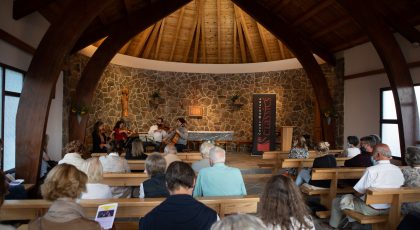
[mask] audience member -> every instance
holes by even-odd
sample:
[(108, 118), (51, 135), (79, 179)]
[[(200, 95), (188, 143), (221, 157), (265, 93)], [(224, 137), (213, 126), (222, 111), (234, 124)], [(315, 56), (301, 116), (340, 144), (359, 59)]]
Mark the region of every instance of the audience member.
[(166, 168), (173, 162), (177, 161), (181, 161), (181, 159), (176, 155), (177, 153), (177, 149), (175, 145), (171, 143), (169, 144), (167, 144), (164, 149), (164, 156), (166, 163)]
[(112, 136), (113, 134), (114, 141), (118, 142), (122, 146), (124, 146), (128, 138), (129, 134), (129, 132), (126, 127), (124, 120), (119, 120), (115, 125), (111, 134)]
[(158, 153), (155, 153), (148, 156), (145, 162), (145, 171), (151, 178), (140, 184), (139, 198), (147, 198), (164, 197), (168, 197), (169, 195), (166, 185), (165, 177), (166, 163), (165, 159)]
[(92, 135), (92, 142), (93, 144), (92, 149), (92, 153), (106, 153), (107, 151), (107, 138), (105, 134), (104, 123), (101, 121), (97, 121), (94, 125)]
[(41, 191), (43, 198), (53, 202), (49, 209), (45, 215), (33, 221), (29, 225), (29, 229), (36, 230), (54, 230), (58, 229), (63, 230), (72, 230), (76, 229), (97, 230), (101, 229), (100, 224), (87, 218), (82, 208), (76, 201), (76, 200), (86, 188), (87, 176), (72, 165), (66, 164), (60, 164), (52, 169), (48, 174), (43, 185), (41, 187)]
[[(0, 172), (0, 208), (3, 204), (5, 195), (8, 193), (8, 182), (7, 184), (6, 179), (4, 174), (1, 170)], [(0, 224), (0, 229), (3, 230), (14, 230), (15, 228), (11, 226)]]
[(152, 125), (149, 130), (148, 133), (149, 135), (153, 136), (153, 140), (154, 140), (153, 144), (155, 147), (155, 151), (158, 152), (160, 151), (160, 148), (162, 144), (162, 142), (167, 135), (167, 133), (164, 129), (164, 122), (162, 117), (158, 117), (156, 121), (156, 124)]
[[(333, 155), (329, 153), (329, 143), (327, 142), (319, 142), (315, 149), (318, 153), (320, 157), (315, 158), (312, 168), (333, 168), (337, 167), (336, 159)], [(306, 186), (309, 185), (317, 187), (328, 188), (330, 187), (330, 180), (311, 180), (311, 169), (302, 169), (299, 173), (297, 178), (296, 179), (296, 185), (299, 186), (304, 182), (309, 183), (304, 185)]]
[(246, 214), (239, 214), (235, 215), (231, 215), (224, 218), (224, 219), (217, 222), (212, 225), (211, 230), (263, 230), (267, 229), (267, 228), (264, 224), (261, 219), (255, 216), (250, 215)]
[(211, 225), (218, 220), (217, 213), (212, 209), (201, 203), (191, 196), (194, 186), (195, 178), (195, 174), (191, 167), (187, 163), (181, 162), (174, 162), (168, 167), (165, 178), (170, 195), (167, 199), (151, 211), (144, 217), (140, 219), (139, 229), (150, 229), (161, 230), (171, 229), (175, 230), (179, 229), (181, 230), (210, 229)]
[(197, 161), (192, 164), (192, 166), (193, 170), (197, 173), (203, 168), (211, 167), (210, 166), (209, 157), (209, 153), (210, 149), (214, 147), (215, 145), (209, 141), (206, 141), (200, 145), (200, 152), (202, 156), (203, 159)]
[(331, 217), (329, 222), (330, 226), (336, 228), (341, 224), (342, 226), (343, 215), (342, 210), (347, 209), (353, 210), (360, 213), (373, 216), (376, 215), (382, 215), (388, 213), (390, 205), (388, 204), (376, 204), (368, 205), (364, 202), (366, 190), (369, 188), (400, 188), (404, 183), (404, 177), (399, 167), (391, 164), (390, 161), (392, 154), (387, 144), (377, 144), (373, 150), (373, 156), (375, 161), (378, 161), (378, 164), (367, 168), (363, 175), (357, 184), (353, 187), (356, 192), (355, 196), (351, 194), (345, 195), (339, 198), (335, 198), (332, 203)]
[(240, 170), (236, 168), (225, 166), (225, 150), (219, 147), (213, 147), (210, 151), (210, 158), (209, 158), (211, 167), (201, 169), (197, 179), (196, 185), (194, 189), (194, 197), (207, 196), (219, 196), (242, 195), (247, 195), (245, 185)]
[[(181, 152), (187, 147), (188, 131), (186, 127), (186, 120), (183, 118), (181, 117), (176, 120), (177, 124), (178, 127), (168, 134), (166, 138), (167, 141), (170, 140), (174, 142), (175, 142), (174, 139), (176, 139), (176, 143), (175, 144), (177, 151), (177, 152)], [(179, 138), (174, 138), (176, 136)]]
[(85, 173), (87, 172), (87, 163), (82, 157), (82, 156), (84, 152), (84, 146), (82, 142), (78, 140), (74, 140), (69, 143), (64, 147), (63, 151), (65, 154), (62, 160), (59, 161), (58, 164), (62, 164), (64, 163), (69, 164), (74, 166), (81, 171)]
[[(309, 154), (308, 149), (306, 143), (306, 139), (302, 136), (298, 138), (300, 139), (294, 139), (293, 143), (293, 147), (292, 147), (288, 156), (288, 158), (295, 159), (309, 158)], [(296, 168), (292, 168), (287, 171), (289, 175), (297, 176), (295, 175), (298, 173)]]
[(147, 155), (146, 155), (144, 150), (143, 143), (140, 139), (136, 139), (132, 142), (131, 146), (131, 150), (126, 153), (125, 158), (128, 160), (143, 160), (147, 158)]
[[(420, 187), (420, 147), (411, 146), (407, 148), (407, 152), (405, 155), (405, 160), (409, 167), (405, 167), (401, 169), (402, 172), (405, 180), (404, 185), (404, 187)], [(420, 202), (414, 202), (412, 203), (404, 203), (402, 207), (402, 211), (405, 215), (406, 214), (410, 212), (415, 212), (420, 213)]]
[(373, 149), (376, 144), (376, 143), (375, 139), (371, 136), (365, 136), (360, 139), (360, 145), (361, 153), (357, 155), (351, 159), (345, 161), (344, 163), (345, 167), (369, 167), (373, 165), (372, 156)]
[(259, 215), (270, 230), (291, 229), (310, 229), (315, 230), (314, 224), (309, 213), (308, 208), (305, 203), (301, 193), (291, 178), (283, 175), (276, 175), (271, 177), (265, 186), (263, 193), (260, 200)]
[(343, 157), (353, 158), (361, 153), (360, 149), (357, 147), (359, 143), (359, 140), (357, 136), (348, 136), (347, 139), (347, 147), (344, 151), (343, 153)]
[(381, 144), (382, 142), (381, 138), (378, 136), (380, 135), (374, 134), (369, 135), (374, 138), (373, 139), (375, 140), (375, 146), (377, 144)]
[(101, 183), (103, 179), (103, 168), (98, 158), (97, 157), (93, 157), (87, 160), (88, 163), (87, 170), (88, 181), (86, 185), (86, 189), (87, 191), (82, 193), (81, 199), (107, 199), (112, 198), (112, 195), (111, 190), (109, 186)]
[[(120, 154), (123, 152), (122, 143), (117, 141), (112, 141), (110, 144), (110, 148), (108, 149), (109, 153), (107, 156), (101, 156), (99, 159), (102, 165), (104, 173), (129, 173), (130, 169), (128, 163), (124, 158), (120, 157)], [(112, 194), (114, 198), (129, 198), (131, 195), (131, 187), (124, 187), (120, 186), (114, 187), (114, 185), (111, 189)]]

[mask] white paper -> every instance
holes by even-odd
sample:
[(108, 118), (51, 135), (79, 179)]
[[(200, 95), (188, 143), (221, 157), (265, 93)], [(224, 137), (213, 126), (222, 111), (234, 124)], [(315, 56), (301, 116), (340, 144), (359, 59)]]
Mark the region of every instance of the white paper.
[(99, 224), (100, 222), (101, 227), (105, 229), (111, 229), (113, 225), (114, 220), (116, 215), (118, 204), (119, 203), (113, 203), (109, 204), (99, 205), (95, 219)]

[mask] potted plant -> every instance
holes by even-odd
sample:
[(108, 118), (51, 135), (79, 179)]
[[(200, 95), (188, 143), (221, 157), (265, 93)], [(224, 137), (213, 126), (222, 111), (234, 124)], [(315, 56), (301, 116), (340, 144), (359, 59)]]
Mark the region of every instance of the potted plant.
[(235, 105), (236, 100), (238, 100), (240, 96), (239, 94), (235, 94), (231, 96), (230, 99), (233, 105), (234, 103)]
[(159, 89), (155, 91), (150, 95), (151, 100), (149, 102), (151, 106), (151, 107), (155, 108), (159, 107), (158, 106), (162, 101), (163, 100), (160, 93), (160, 90)]
[(331, 123), (331, 119), (334, 118), (338, 118), (338, 114), (336, 110), (332, 107), (328, 107), (330, 108), (325, 109), (323, 113), (323, 114), (327, 121), (327, 124), (330, 125)]
[(82, 116), (86, 115), (89, 111), (89, 107), (85, 105), (72, 105), (70, 110), (73, 115), (74, 113), (77, 117), (78, 122), (80, 123), (82, 118)]

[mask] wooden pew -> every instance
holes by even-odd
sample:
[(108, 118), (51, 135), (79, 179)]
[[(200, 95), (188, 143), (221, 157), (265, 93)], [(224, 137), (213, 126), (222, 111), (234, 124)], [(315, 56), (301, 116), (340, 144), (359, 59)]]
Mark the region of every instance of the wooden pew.
[[(305, 167), (312, 167), (313, 163), (313, 162), (315, 158), (309, 158), (305, 159), (280, 159), (280, 168), (300, 168), (298, 169)], [(344, 161), (345, 161), (351, 158), (336, 158), (338, 168), (339, 167), (344, 166)]]
[(183, 162), (192, 163), (196, 161), (201, 160), (203, 159), (201, 153), (199, 152), (189, 152), (185, 153), (177, 153), (177, 155)]
[[(319, 195), (321, 204), (329, 209), (331, 209), (332, 200), (336, 197), (338, 193), (344, 194), (353, 192), (353, 187), (338, 188), (338, 179), (360, 179), (366, 169), (362, 167), (358, 168), (342, 167), (344, 168), (313, 168), (311, 180), (331, 180), (330, 188), (322, 188), (312, 189), (308, 187), (301, 186), (301, 191), (305, 194), (312, 196), (315, 195)], [(321, 218), (326, 218), (330, 216), (330, 211), (320, 211), (315, 214)]]
[(127, 160), (127, 162), (130, 168), (130, 170), (145, 170), (145, 160)]
[(149, 178), (147, 174), (143, 173), (104, 173), (102, 183), (111, 186), (140, 186), (140, 184)]
[[(144, 216), (165, 199), (163, 198), (148, 198), (144, 199), (132, 198), (120, 198), (118, 199), (86, 200), (81, 200), (80, 203), (84, 210), (88, 218), (94, 218), (99, 205), (110, 203), (118, 203), (118, 209), (116, 218), (138, 218)], [(213, 209), (218, 213), (221, 218), (228, 214), (243, 213), (256, 213), (259, 200), (258, 195), (251, 195), (247, 196), (210, 197), (196, 198), (201, 202)], [(6, 200), (0, 210), (0, 220), (32, 220), (45, 214), (51, 204), (51, 202), (44, 200)]]
[(397, 189), (391, 189), (369, 188), (366, 193), (366, 204), (378, 204), (387, 203), (391, 204), (390, 210), (388, 215), (376, 216), (366, 216), (360, 213), (350, 210), (345, 210), (344, 213), (354, 219), (363, 224), (372, 224), (372, 230), (381, 229), (388, 229), (392, 230), (396, 229), (401, 219), (401, 207), (402, 203), (411, 202), (420, 202), (420, 188), (414, 188), (402, 187)]

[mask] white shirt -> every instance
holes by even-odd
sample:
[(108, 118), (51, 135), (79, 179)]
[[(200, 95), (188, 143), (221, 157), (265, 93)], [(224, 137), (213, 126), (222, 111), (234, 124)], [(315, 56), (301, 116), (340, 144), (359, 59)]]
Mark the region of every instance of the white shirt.
[(118, 153), (110, 153), (109, 155), (105, 156), (101, 156), (99, 159), (103, 167), (103, 171), (106, 172), (119, 173), (123, 173), (130, 172), (130, 169), (127, 161), (119, 156)]
[(64, 163), (69, 164), (74, 166), (79, 170), (87, 174), (87, 162), (82, 158), (80, 154), (76, 153), (67, 153), (62, 160), (59, 161), (58, 164), (62, 164)]
[[(391, 164), (389, 160), (382, 160), (377, 162), (378, 164), (367, 168), (363, 175), (356, 185), (353, 187), (358, 193), (365, 194), (367, 189), (371, 187), (374, 188), (400, 188), (404, 183), (404, 178), (400, 168), (396, 166)], [(371, 206), (376, 209), (386, 209), (391, 206), (388, 204), (371, 204)], [(365, 196), (363, 196), (361, 200), (365, 200)]]
[[(163, 138), (164, 138), (168, 135), (167, 134), (165, 130), (159, 130), (157, 125), (152, 125), (149, 130), (148, 133), (148, 134), (153, 136), (154, 140), (154, 141), (158, 142), (162, 142)], [(160, 131), (157, 131), (158, 130)]]
[(352, 148), (347, 148), (345, 151), (346, 155), (348, 158), (352, 158), (360, 154), (361, 153), (360, 149), (355, 147), (350, 147)]
[(107, 199), (112, 198), (112, 195), (110, 187), (108, 185), (96, 183), (87, 183), (86, 186), (87, 192), (82, 193), (81, 199)]

